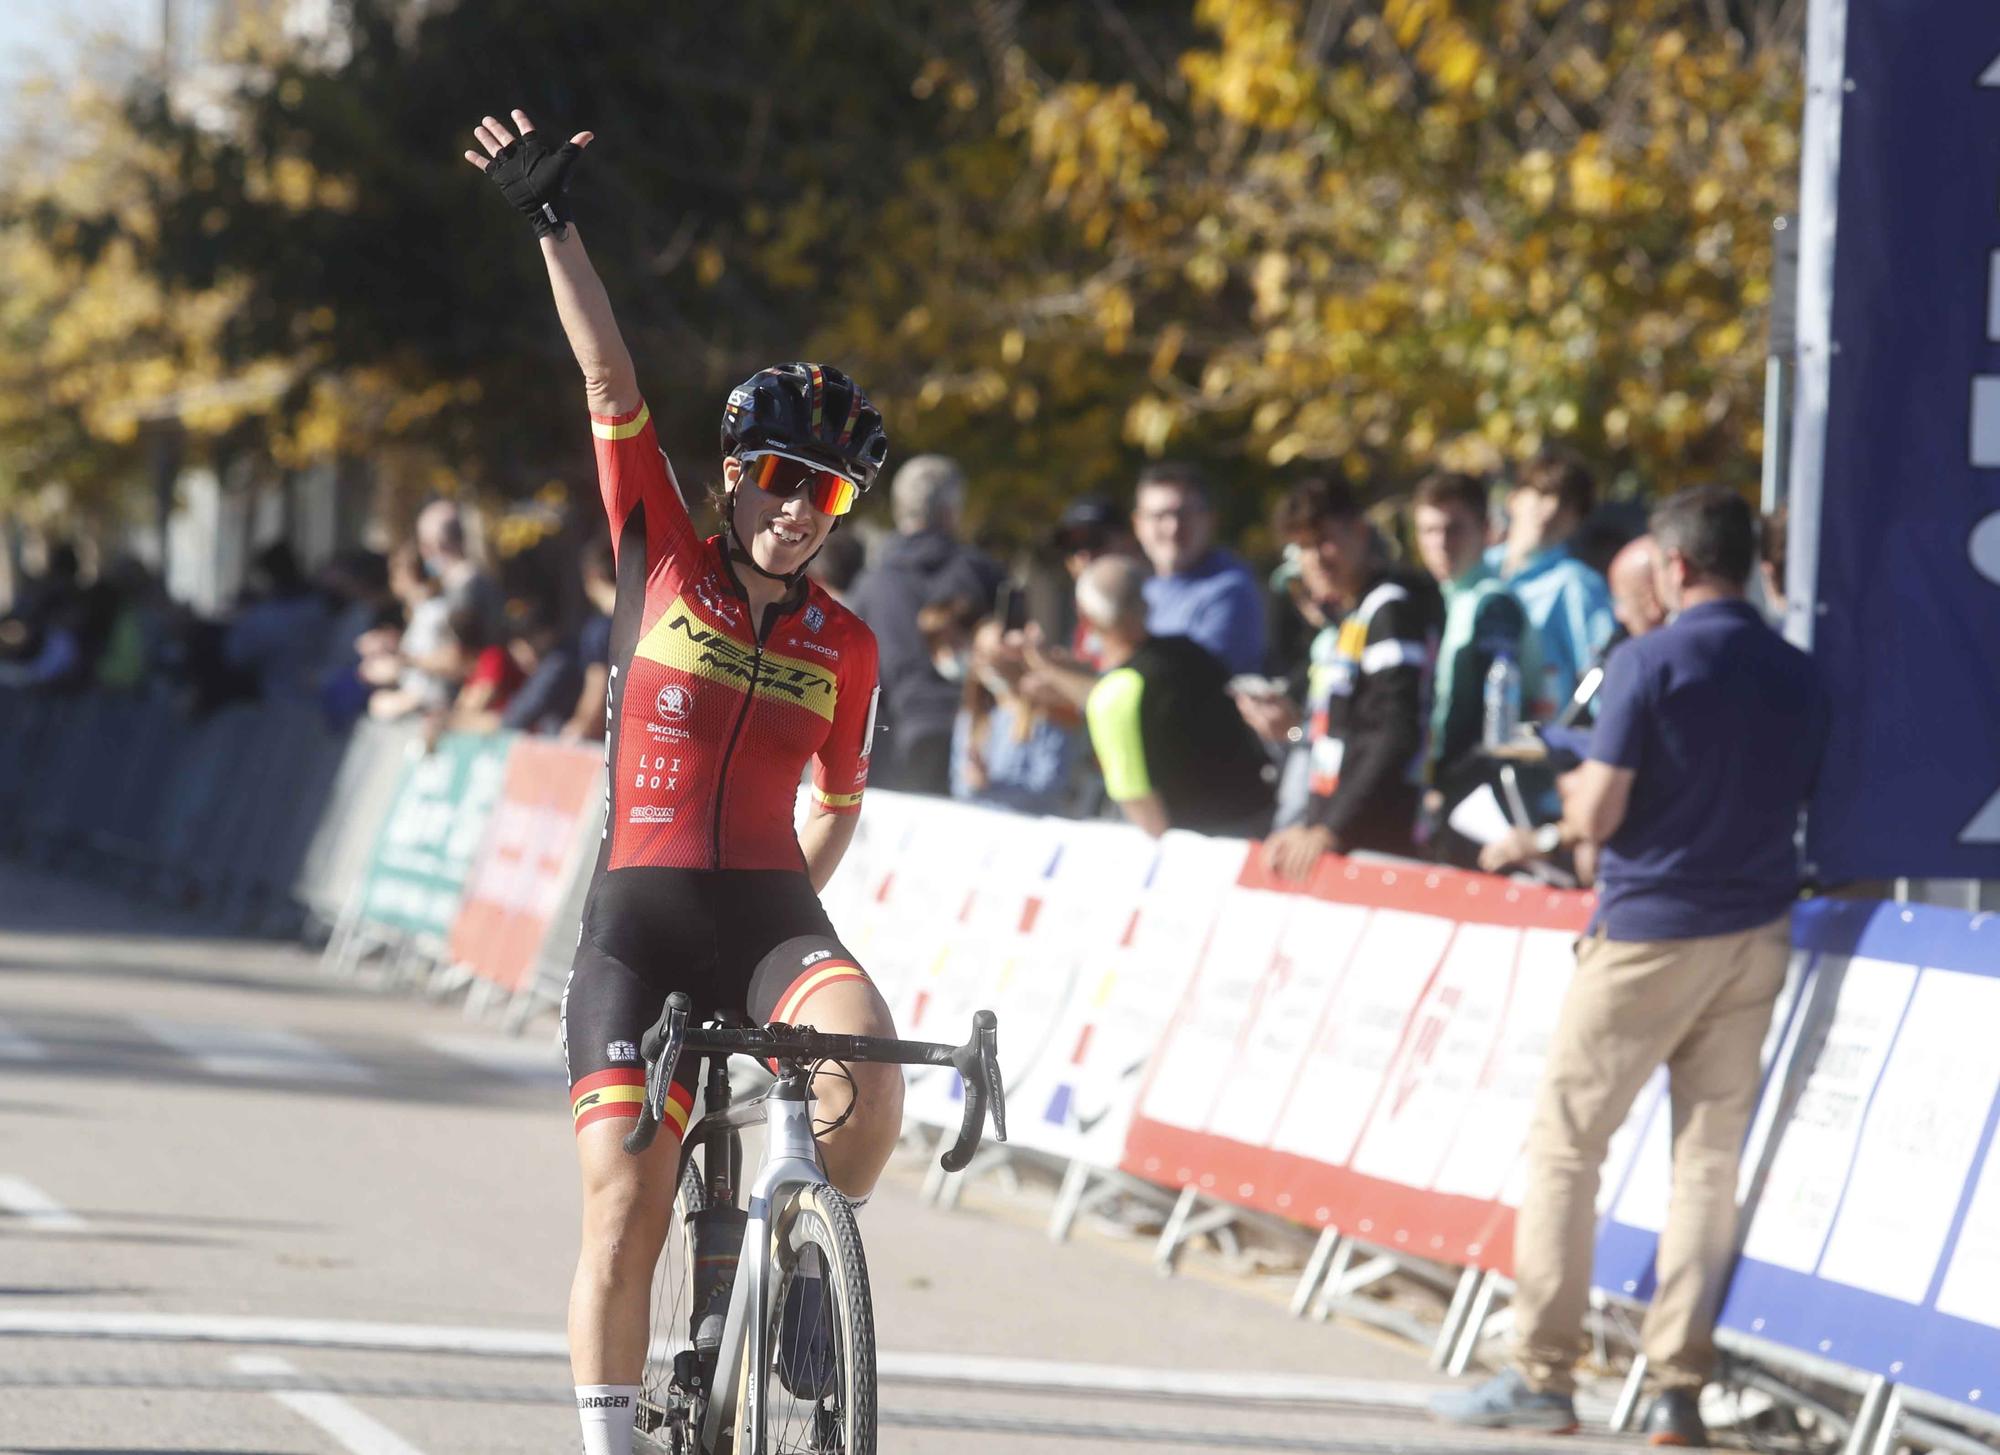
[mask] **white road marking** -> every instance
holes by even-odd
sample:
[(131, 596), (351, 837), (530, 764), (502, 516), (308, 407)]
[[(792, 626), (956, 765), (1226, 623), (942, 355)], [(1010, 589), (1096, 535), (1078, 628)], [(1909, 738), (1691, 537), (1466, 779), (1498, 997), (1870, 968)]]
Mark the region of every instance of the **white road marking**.
[[(385, 1426), (336, 1395), (290, 1390), (271, 1390), (271, 1397), (326, 1433), (354, 1455), (423, 1455), (420, 1451)], [(282, 1359), (264, 1355), (238, 1356), (230, 1362), (236, 1371), (253, 1375), (287, 1376), (299, 1374), (297, 1369)]]
[(14, 1029), (6, 1021), (0, 1021), (0, 1062), (16, 1062), (47, 1060), (48, 1051), (42, 1044)]
[(561, 1085), (565, 1080), (560, 1050), (552, 1040), (508, 1040), (465, 1034), (433, 1034), (422, 1037), (423, 1044), (452, 1058), (470, 1063), (497, 1074), (527, 1082)]
[[(900, 1383), (958, 1385), (1114, 1395), (1181, 1395), (1213, 1402), (1351, 1404), (1419, 1410), (1440, 1385), (1408, 1381), (1344, 1379), (1237, 1371), (1198, 1371), (923, 1352), (884, 1352), (877, 1357), (880, 1378)], [(511, 1358), (567, 1358), (567, 1340), (560, 1332), (253, 1317), (49, 1310), (0, 1306), (0, 1336), (103, 1338), (122, 1341), (203, 1342)]]
[(0, 1223), (0, 1230), (11, 1229), (57, 1232), (83, 1231), (90, 1226), (84, 1219), (72, 1213), (39, 1187), (19, 1177), (0, 1176), (0, 1216), (7, 1220)]
[(146, 1342), (205, 1342), (502, 1357), (567, 1357), (567, 1338), (559, 1332), (451, 1327), (338, 1320), (294, 1319), (227, 1315), (209, 1316), (110, 1311), (63, 1311), (0, 1305), (0, 1336), (80, 1337)]
[(210, 1074), (234, 1078), (318, 1082), (365, 1082), (377, 1079), (372, 1069), (304, 1036), (281, 1029), (195, 1023), (140, 1017), (134, 1021), (147, 1035), (194, 1061)]

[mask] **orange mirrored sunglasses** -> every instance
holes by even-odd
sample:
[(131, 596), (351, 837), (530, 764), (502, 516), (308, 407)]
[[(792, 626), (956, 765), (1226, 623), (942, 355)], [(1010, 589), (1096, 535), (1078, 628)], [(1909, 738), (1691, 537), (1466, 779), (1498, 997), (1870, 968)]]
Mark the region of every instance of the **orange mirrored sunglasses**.
[(859, 488), (851, 479), (818, 463), (773, 449), (748, 450), (738, 456), (744, 475), (762, 491), (785, 498), (804, 493), (815, 509), (829, 516), (840, 517), (852, 510)]

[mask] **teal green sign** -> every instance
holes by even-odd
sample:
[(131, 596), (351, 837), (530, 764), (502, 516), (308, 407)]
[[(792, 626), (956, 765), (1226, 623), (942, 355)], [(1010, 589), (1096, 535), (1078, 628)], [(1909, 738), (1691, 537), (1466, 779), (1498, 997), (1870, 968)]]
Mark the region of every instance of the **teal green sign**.
[(365, 885), (361, 916), (364, 921), (416, 934), (446, 936), (457, 916), (464, 887), (480, 848), (490, 814), (501, 796), (511, 735), (446, 734), (431, 752), (409, 763), (377, 843)]

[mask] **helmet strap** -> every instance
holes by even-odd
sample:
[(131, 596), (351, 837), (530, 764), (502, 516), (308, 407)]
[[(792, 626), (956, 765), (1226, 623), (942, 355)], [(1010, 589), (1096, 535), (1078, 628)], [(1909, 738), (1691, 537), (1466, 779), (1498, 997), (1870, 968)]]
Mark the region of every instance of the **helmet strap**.
[[(789, 592), (796, 591), (803, 580), (810, 565), (824, 547), (825, 541), (794, 571), (787, 573), (771, 572), (757, 563), (748, 545), (742, 540), (735, 521), (736, 491), (740, 486), (731, 489), (724, 497), (725, 510), (730, 540), (730, 548), (727, 554), (733, 563), (739, 562), (761, 577), (784, 584)], [(837, 519), (832, 529), (839, 528)], [(833, 534), (830, 528), (828, 538)]]

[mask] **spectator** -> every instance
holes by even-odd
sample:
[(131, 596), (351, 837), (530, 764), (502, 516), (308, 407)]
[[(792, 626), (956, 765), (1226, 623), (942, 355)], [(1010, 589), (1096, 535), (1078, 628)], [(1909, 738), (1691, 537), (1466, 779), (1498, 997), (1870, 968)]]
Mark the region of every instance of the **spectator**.
[(95, 670), (96, 683), (107, 690), (131, 692), (145, 689), (161, 666), (173, 623), (173, 609), (157, 576), (135, 557), (125, 556), (114, 563), (106, 583), (112, 595), (111, 618)]
[(940, 794), (948, 793), (951, 736), (959, 705), (960, 686), (940, 675), (917, 624), (920, 611), (927, 605), (956, 599), (974, 603), (982, 613), (990, 609), (1003, 575), (996, 563), (958, 540), (965, 482), (958, 464), (943, 455), (927, 454), (912, 458), (897, 471), (890, 491), (896, 533), (883, 548), (880, 560), (856, 581), (848, 604), (875, 633), (880, 656), (880, 724), (873, 757), (872, 780), (876, 786)]
[(1786, 583), (1788, 509), (1781, 503), (1774, 511), (1763, 517), (1759, 533), (1759, 551), (1758, 574), (1767, 617), (1782, 629), (1788, 610)]
[[(1709, 486), (1673, 496), (1652, 514), (1663, 598), (1678, 616), (1610, 657), (1588, 759), (1565, 783), (1563, 819), (1550, 838), (1602, 845), (1598, 904), (1553, 1038), (1528, 1139), (1526, 1189), (1515, 1240), (1517, 1349), (1513, 1366), (1480, 1388), (1439, 1398), (1432, 1408), (1464, 1424), (1550, 1429), (1574, 1426), (1573, 1375), (1589, 1288), (1599, 1170), (1611, 1136), (1657, 1065), (1668, 1065), (1674, 1114), (1672, 1195), (1657, 1259), (1657, 1290), (1641, 1338), (1657, 1393), (1646, 1422), (1653, 1443), (1706, 1445), (1696, 1399), (1714, 1361), (1713, 1321), (1736, 1241), (1738, 1159), (1759, 1089), (1759, 1052), (1789, 957), (1789, 910), (1799, 887), (1793, 837), (1825, 747), (1828, 705), (1811, 660), (1776, 636), (1744, 597), (1755, 556), (1753, 513), (1737, 495)], [(1523, 848), (1509, 840), (1488, 849), (1487, 867), (1505, 867)]]
[(602, 738), (606, 732), (612, 616), (616, 595), (614, 555), (609, 539), (599, 538), (584, 549), (581, 568), (583, 589), (590, 612), (579, 631), (575, 656), (581, 673), (579, 690), (566, 722), (557, 731), (567, 741), (587, 741)]
[[(472, 612), (475, 638), (486, 643), (501, 641), (506, 629), (505, 599), (496, 581), (481, 569), (470, 554), (463, 514), (455, 500), (436, 500), (425, 506), (416, 519), (416, 537), (425, 572), (438, 586), (449, 611)], [(416, 665), (453, 682), (463, 682), (471, 664), (448, 634), (444, 634), (433, 654)]]
[(465, 731), (492, 731), (527, 675), (513, 653), (511, 635), (488, 636), (479, 608), (468, 601), (451, 609), (448, 620), (451, 637), (469, 661), (468, 671), (453, 700), (447, 719), (447, 727)]
[(1311, 800), (1311, 768), (1297, 703), (1309, 700), (1314, 663), (1331, 658), (1337, 636), (1338, 619), (1331, 620), (1302, 582), (1297, 547), (1286, 545), (1282, 560), (1268, 579), (1266, 607), (1274, 662), (1294, 664), (1282, 680), (1242, 674), (1232, 679), (1231, 689), (1246, 720), (1263, 740), (1279, 771), (1273, 829), (1282, 830), (1304, 822)]
[(988, 620), (973, 631), (963, 707), (953, 730), (952, 797), (1030, 814), (1061, 815), (1072, 810), (1076, 747), (1075, 723), (1029, 705), (1018, 690), (1027, 668), (1020, 641), (1010, 641), (1000, 622)]
[(1625, 642), (1659, 628), (1667, 619), (1658, 591), (1656, 550), (1651, 535), (1642, 535), (1627, 543), (1609, 562), (1608, 580), (1616, 628), (1592, 661), (1553, 723), (1543, 730), (1544, 739), (1560, 749), (1571, 746), (1575, 724), (1587, 722), (1603, 679), (1603, 669), (1610, 655)]
[(1096, 494), (1079, 497), (1066, 507), (1051, 535), (1050, 543), (1059, 555), (1073, 583), (1090, 563), (1105, 555), (1118, 555), (1139, 559), (1142, 553), (1128, 524), (1108, 498)]
[(1438, 648), (1430, 726), (1431, 782), (1445, 788), (1481, 745), (1485, 680), (1495, 659), (1506, 654), (1521, 668), (1524, 683), (1536, 677), (1532, 639), (1525, 610), (1482, 557), (1488, 491), (1482, 481), (1464, 474), (1438, 472), (1421, 479), (1413, 493), (1413, 529), (1418, 557), (1442, 594), (1445, 616)]
[(313, 674), (321, 659), (329, 616), (327, 602), (310, 586), (289, 544), (279, 540), (263, 547), (252, 559), (242, 605), (224, 627), (221, 644), (222, 664), (243, 679), (241, 690), (268, 699), (304, 695), (314, 690)]
[(43, 573), (23, 585), (12, 612), (0, 622), (0, 687), (55, 689), (80, 684), (87, 669), (85, 608), (79, 582), (80, 564), (74, 546), (60, 541), (47, 550)]
[(19, 655), (0, 662), (0, 686), (49, 690), (59, 690), (82, 685), (88, 671), (85, 613), (80, 593), (48, 601), (39, 607), (36, 620), (31, 627), (22, 620)]
[[(1265, 845), (1266, 864), (1281, 878), (1303, 881), (1324, 853), (1360, 850), (1413, 855), (1426, 743), (1426, 689), (1442, 618), (1442, 606), (1430, 581), (1385, 565), (1356, 495), (1343, 483), (1317, 478), (1294, 486), (1281, 501), (1274, 522), (1278, 536), (1297, 548), (1301, 584), (1330, 620), (1340, 621), (1314, 639), (1304, 738), (1311, 756), (1310, 800), (1305, 822), (1276, 832)], [(1244, 713), (1266, 737), (1300, 728), (1290, 702), (1245, 701)]]
[(1608, 643), (1615, 626), (1605, 579), (1574, 556), (1570, 543), (1595, 503), (1595, 482), (1581, 461), (1567, 452), (1549, 448), (1534, 457), (1521, 470), (1507, 499), (1508, 525), (1506, 541), (1489, 549), (1486, 559), (1525, 608), (1537, 639), (1541, 681), (1524, 683), (1529, 717), (1550, 717), (1570, 698), (1589, 661)]
[(416, 546), (400, 547), (390, 558), (391, 587), (404, 608), (405, 624), (400, 631), (388, 626), (367, 633), (355, 644), (361, 659), (360, 676), (376, 690), (368, 701), (369, 716), (390, 721), (416, 712), (439, 713), (448, 708), (456, 694), (457, 682), (424, 664), (462, 661), (462, 654), (449, 629), (450, 606), (434, 581), (427, 575)]
[(866, 552), (860, 535), (844, 531), (834, 531), (828, 538), (818, 554), (808, 565), (807, 574), (840, 603), (847, 604), (848, 596), (864, 565)]
[(559, 734), (571, 721), (584, 680), (579, 638), (560, 632), (553, 610), (533, 597), (524, 604), (509, 636), (508, 651), (521, 676), (520, 684), (506, 703), (496, 723), (500, 729), (538, 734)]
[(1666, 623), (1667, 614), (1659, 594), (1657, 553), (1653, 537), (1649, 534), (1635, 538), (1619, 551), (1610, 564), (1608, 578), (1613, 613), (1619, 627), (1613, 641), (1644, 636)]
[(1185, 636), (1209, 650), (1232, 675), (1261, 672), (1266, 654), (1266, 628), (1263, 602), (1256, 578), (1239, 558), (1213, 544), (1214, 520), (1204, 476), (1195, 464), (1165, 461), (1148, 467), (1139, 476), (1132, 519), (1134, 536), (1154, 572), (1145, 589), (1151, 631), (1161, 637)]
[(917, 627), (935, 671), (948, 683), (963, 684), (968, 674), (975, 628), (986, 618), (978, 603), (961, 596), (949, 596), (924, 605), (918, 613)]
[(365, 712), (371, 688), (360, 676), (360, 642), (378, 628), (400, 629), (402, 608), (390, 586), (388, 560), (378, 552), (356, 549), (339, 553), (320, 574), (320, 589), (334, 604), (334, 614), (320, 666), (319, 702), (330, 723), (343, 728)]
[[(1073, 613), (1075, 583), (1090, 563), (1110, 553), (1139, 559), (1140, 549), (1125, 520), (1108, 498), (1090, 494), (1072, 502), (1063, 513), (1048, 542), (1060, 559), (1071, 584), (1069, 606)], [(1078, 615), (1069, 625), (1070, 653), (1075, 663), (1094, 672), (1099, 662), (1096, 635)]]
[(1227, 671), (1212, 653), (1187, 638), (1150, 633), (1145, 569), (1128, 558), (1106, 556), (1087, 566), (1076, 586), (1078, 611), (1100, 634), (1106, 671), (1089, 695), (1086, 720), (1108, 794), (1130, 821), (1156, 837), (1175, 827), (1204, 833), (1256, 837), (1268, 827), (1273, 802), (1264, 753), (1230, 701)]

